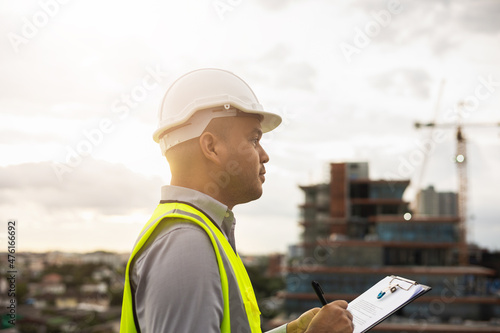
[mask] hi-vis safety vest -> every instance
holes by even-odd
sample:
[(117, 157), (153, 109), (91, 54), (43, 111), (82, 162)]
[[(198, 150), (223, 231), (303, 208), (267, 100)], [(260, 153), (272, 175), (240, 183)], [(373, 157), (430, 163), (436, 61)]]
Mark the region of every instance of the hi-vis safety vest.
[(220, 329), (222, 333), (237, 332), (261, 332), (260, 323), (260, 313), (250, 279), (239, 256), (233, 250), (231, 246), (219, 229), (208, 219), (204, 213), (187, 204), (176, 202), (159, 204), (151, 218), (142, 230), (135, 245), (127, 265), (126, 270), (120, 329), (121, 333), (133, 333), (140, 332), (135, 314), (130, 282), (130, 267), (134, 257), (146, 242), (151, 234), (161, 221), (168, 223), (165, 219), (170, 219), (176, 223), (192, 223), (202, 228), (207, 234), (212, 244), (216, 256), (221, 282), (222, 293), (224, 305), (223, 310), (223, 318)]

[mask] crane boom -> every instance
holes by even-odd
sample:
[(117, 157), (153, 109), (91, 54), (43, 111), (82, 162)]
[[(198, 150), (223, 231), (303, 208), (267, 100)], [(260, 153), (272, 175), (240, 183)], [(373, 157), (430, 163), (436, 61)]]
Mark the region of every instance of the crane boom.
[[(463, 126), (472, 127), (500, 126), (500, 123), (467, 123), (465, 126), (462, 122), (462, 114), (459, 112), (456, 123), (443, 123), (439, 124), (435, 122), (423, 123), (415, 122), (415, 128), (418, 129), (424, 127), (456, 128), (456, 141), (457, 143), (455, 160), (457, 164), (458, 188), (458, 211), (459, 223), (458, 227), (459, 243), (459, 265), (467, 265), (469, 262), (467, 240), (467, 203), (468, 185), (466, 140), (463, 134)], [(460, 102), (459, 105), (461, 111), (463, 110), (464, 102)]]
[(467, 265), (469, 260), (468, 258), (467, 241), (467, 205), (468, 185), (466, 151), (466, 141), (463, 135), (461, 125), (459, 125), (457, 129), (457, 146), (456, 157), (458, 180), (458, 205), (459, 227), (460, 248), (459, 251), (459, 261), (460, 265)]

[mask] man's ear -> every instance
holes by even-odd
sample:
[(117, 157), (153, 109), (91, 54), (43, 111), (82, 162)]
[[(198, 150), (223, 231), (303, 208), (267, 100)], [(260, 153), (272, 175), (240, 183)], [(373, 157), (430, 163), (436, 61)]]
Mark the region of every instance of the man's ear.
[(223, 152), (224, 146), (224, 142), (218, 137), (212, 133), (207, 131), (202, 134), (199, 138), (199, 142), (200, 148), (205, 158), (219, 166), (222, 165), (222, 157), (221, 153)]

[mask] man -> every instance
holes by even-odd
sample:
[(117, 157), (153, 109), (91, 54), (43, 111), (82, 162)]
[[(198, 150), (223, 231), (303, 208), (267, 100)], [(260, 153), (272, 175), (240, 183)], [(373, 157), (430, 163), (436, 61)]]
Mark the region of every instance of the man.
[[(232, 210), (235, 205), (258, 199), (261, 195), (266, 171), (264, 166), (270, 159), (260, 143), (262, 135), (278, 126), (282, 120), (279, 116), (263, 110), (251, 88), (240, 78), (229, 72), (217, 69), (200, 69), (186, 74), (175, 81), (166, 93), (161, 106), (159, 126), (153, 136), (168, 161), (172, 176), (170, 186), (163, 187), (160, 204), (138, 238), (127, 267), (122, 313), (121, 332), (260, 332), (260, 314), (251, 283), (236, 250), (234, 234), (235, 221)], [(275, 330), (277, 332), (352, 332), (352, 316), (346, 309), (346, 301), (335, 301), (319, 309), (312, 309), (293, 321)]]

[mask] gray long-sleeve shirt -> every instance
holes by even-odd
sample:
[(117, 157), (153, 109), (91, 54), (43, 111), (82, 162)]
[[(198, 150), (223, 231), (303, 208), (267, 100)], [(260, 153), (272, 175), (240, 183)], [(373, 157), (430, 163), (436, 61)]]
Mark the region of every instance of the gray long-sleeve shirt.
[[(218, 266), (212, 244), (204, 231), (196, 225), (182, 223), (169, 225), (160, 224), (153, 232), (147, 242), (136, 256), (131, 269), (131, 285), (135, 300), (136, 312), (142, 332), (220, 332), (220, 327), (223, 317), (223, 299)], [(236, 252), (234, 233), (235, 221), (233, 213), (226, 206), (209, 196), (194, 190), (173, 186), (163, 186), (161, 196), (162, 201), (178, 201), (190, 203), (205, 212), (216, 224)], [(274, 333), (286, 333), (286, 324), (272, 331)]]

